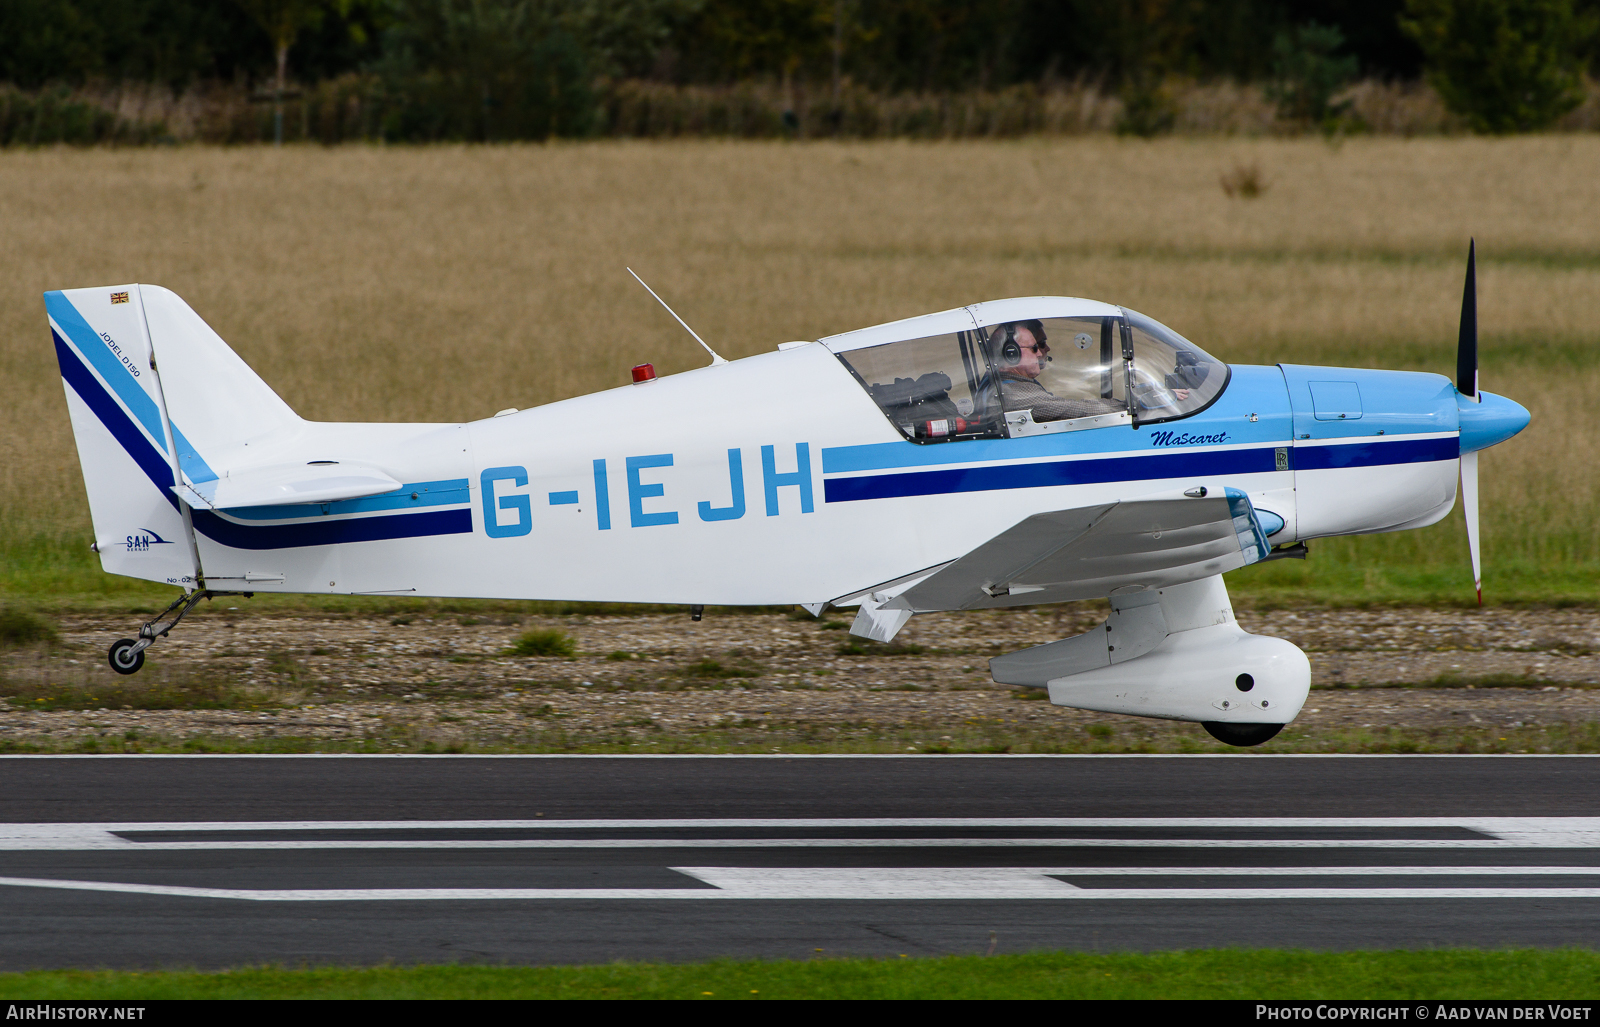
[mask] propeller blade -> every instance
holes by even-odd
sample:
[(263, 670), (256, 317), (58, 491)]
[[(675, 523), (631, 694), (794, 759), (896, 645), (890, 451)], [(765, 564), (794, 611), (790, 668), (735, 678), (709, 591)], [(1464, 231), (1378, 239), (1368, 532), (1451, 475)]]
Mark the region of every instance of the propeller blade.
[(1462, 503), (1466, 521), (1471, 562), (1479, 606), (1482, 607), (1482, 583), (1480, 549), (1478, 490), (1478, 452), (1461, 455), (1460, 462)]
[[(1475, 238), (1469, 244), (1469, 255), (1463, 295), (1459, 333), (1456, 383), (1460, 394), (1475, 402), (1482, 402), (1478, 386), (1479, 375), (1475, 261)], [(1480, 553), (1478, 489), (1478, 452), (1472, 452), (1460, 456), (1461, 493), (1467, 528), (1469, 547), (1478, 605), (1482, 607), (1482, 583)]]
[(1475, 271), (1475, 239), (1469, 243), (1469, 257), (1464, 288), (1459, 334), (1456, 384), (1460, 393), (1478, 401), (1478, 339)]

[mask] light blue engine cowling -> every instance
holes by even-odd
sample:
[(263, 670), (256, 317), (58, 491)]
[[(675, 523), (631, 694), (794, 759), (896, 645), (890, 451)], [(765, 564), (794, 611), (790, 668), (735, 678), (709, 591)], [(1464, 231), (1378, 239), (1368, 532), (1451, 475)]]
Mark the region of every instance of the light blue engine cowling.
[(1478, 451), (1508, 440), (1528, 425), (1531, 414), (1520, 404), (1490, 392), (1480, 392), (1481, 403), (1461, 394), (1446, 376), (1428, 373), (1281, 364), (1294, 415), (1294, 437), (1297, 442), (1330, 439), (1380, 438), (1460, 431), (1458, 455)]

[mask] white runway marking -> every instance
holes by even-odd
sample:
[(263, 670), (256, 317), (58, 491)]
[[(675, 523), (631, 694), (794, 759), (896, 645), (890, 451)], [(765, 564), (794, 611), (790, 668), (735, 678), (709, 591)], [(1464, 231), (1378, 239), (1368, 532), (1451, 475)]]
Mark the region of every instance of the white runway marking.
[[(412, 821), (150, 822), (0, 824), (0, 851), (77, 850), (335, 849), (656, 848), (924, 848), (932, 847), (1257, 848), (1368, 848), (1397, 849), (1528, 848), (1600, 848), (1600, 817), (1404, 818), (965, 818), (737, 819)], [(1324, 837), (1278, 838), (1114, 837), (1117, 829), (1190, 831), (1360, 829), (1465, 829), (1481, 838), (1374, 838)], [(485, 830), (533, 831), (549, 837), (507, 838), (391, 838), (310, 839), (234, 838), (134, 841), (119, 835), (136, 832), (207, 832), (212, 833), (477, 831)], [(804, 831), (820, 829), (870, 831), (895, 828), (950, 830), (950, 837), (908, 838), (859, 836), (842, 838), (792, 837), (744, 838), (672, 837), (673, 830), (770, 829)], [(961, 837), (964, 829), (1028, 829), (1051, 828), (1107, 832), (1103, 837)], [(660, 831), (661, 836), (640, 838), (560, 837), (569, 830)]]
[(286, 902), (548, 900), (1108, 900), (1417, 899), (1600, 898), (1600, 887), (1377, 887), (1083, 888), (1057, 879), (1061, 876), (1185, 876), (1216, 875), (1233, 877), (1272, 876), (1598, 876), (1600, 867), (1508, 867), (1126, 868), (1023, 867), (1007, 868), (797, 868), (679, 867), (671, 868), (713, 888), (651, 889), (490, 888), (374, 889), (233, 889), (4, 877), (0, 881), (5, 886), (188, 898)]
[[(138, 822), (0, 825), (0, 851), (264, 850), (279, 849), (790, 849), (870, 848), (910, 850), (940, 847), (974, 850), (1055, 847), (1215, 849), (1600, 849), (1600, 818), (899, 818), (420, 821)], [(1467, 866), (1181, 867), (671, 867), (703, 887), (673, 888), (218, 888), (22, 877), (0, 877), (0, 886), (267, 902), (537, 900), (888, 899), (1085, 899), (1227, 900), (1232, 899), (1600, 899), (1600, 866)], [(1596, 887), (1539, 886), (1539, 878), (1594, 878)], [(1023, 837), (1022, 830), (1071, 830), (1073, 837)], [(1442, 829), (1462, 831), (1459, 838), (1403, 837)], [(899, 830), (938, 833), (937, 837), (874, 837)], [(448, 837), (448, 834), (518, 832), (525, 837)], [(1450, 887), (1439, 879), (1474, 877), (1473, 886)], [(760, 830), (782, 837), (742, 838), (728, 835)], [(213, 837), (176, 841), (173, 832), (205, 833)], [(1428, 884), (1398, 885), (1393, 878), (1433, 878)], [(1119, 878), (1104, 888), (1086, 886), (1090, 878)], [(345, 838), (295, 837), (306, 832), (341, 833)], [(1385, 834), (1376, 838), (1349, 837), (1361, 830)], [(1225, 887), (1192, 887), (1197, 877)], [(1012, 832), (998, 838), (981, 837), (981, 831)], [(845, 837), (816, 837), (823, 830)]]

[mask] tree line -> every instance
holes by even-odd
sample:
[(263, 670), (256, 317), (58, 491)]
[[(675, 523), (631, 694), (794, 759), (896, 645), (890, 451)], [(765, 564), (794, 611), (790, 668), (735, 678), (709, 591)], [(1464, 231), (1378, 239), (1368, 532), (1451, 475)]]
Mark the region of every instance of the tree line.
[(202, 81), (276, 92), (355, 75), (384, 114), (382, 134), (402, 139), (538, 138), (589, 132), (607, 83), (642, 81), (685, 86), (713, 86), (758, 80), (840, 102), (847, 88), (888, 94), (979, 91), (1085, 82), (1121, 96), (1129, 131), (1159, 133), (1171, 120), (1162, 89), (1175, 78), (1260, 83), (1286, 116), (1322, 128), (1340, 123), (1339, 91), (1356, 77), (1428, 81), (1473, 128), (1489, 133), (1541, 129), (1582, 101), (1585, 75), (1600, 70), (1600, 0), (8, 0), (0, 6), (0, 80), (25, 91), (100, 82), (145, 82), (180, 90)]

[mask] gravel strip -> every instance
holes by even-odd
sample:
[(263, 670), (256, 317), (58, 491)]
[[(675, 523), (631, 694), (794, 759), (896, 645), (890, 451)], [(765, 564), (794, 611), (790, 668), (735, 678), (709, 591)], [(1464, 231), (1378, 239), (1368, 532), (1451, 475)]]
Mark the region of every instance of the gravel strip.
[[(57, 746), (84, 736), (239, 739), (399, 739), (402, 745), (555, 747), (658, 745), (667, 740), (726, 731), (758, 746), (761, 732), (804, 732), (816, 748), (831, 738), (875, 738), (915, 731), (923, 746), (968, 735), (1079, 736), (1089, 725), (1110, 724), (1122, 731), (1164, 731), (1172, 725), (1052, 707), (989, 680), (987, 658), (1087, 630), (1104, 616), (1089, 603), (1070, 608), (916, 616), (896, 640), (897, 651), (870, 646), (856, 655), (838, 616), (816, 621), (779, 615), (712, 614), (697, 624), (684, 615), (485, 619), (440, 614), (393, 617), (252, 616), (247, 609), (208, 608), (155, 645), (143, 673), (120, 679), (106, 668), (103, 653), (113, 639), (134, 634), (138, 616), (66, 618), (59, 644), (0, 653), (0, 694), (13, 696), (0, 713), (0, 744)], [(1310, 653), (1316, 688), (1296, 726), (1310, 731), (1373, 728), (1511, 728), (1600, 722), (1600, 614), (1589, 610), (1297, 610), (1239, 612), (1246, 629), (1287, 638)], [(210, 709), (141, 709), (140, 689), (203, 687), (223, 690)], [(515, 657), (503, 655), (522, 631), (555, 628), (575, 641), (575, 656)], [(1470, 680), (1519, 679), (1528, 687), (1372, 687), (1436, 682), (1451, 675)], [(90, 707), (106, 691), (105, 708), (42, 710), (68, 694)]]

